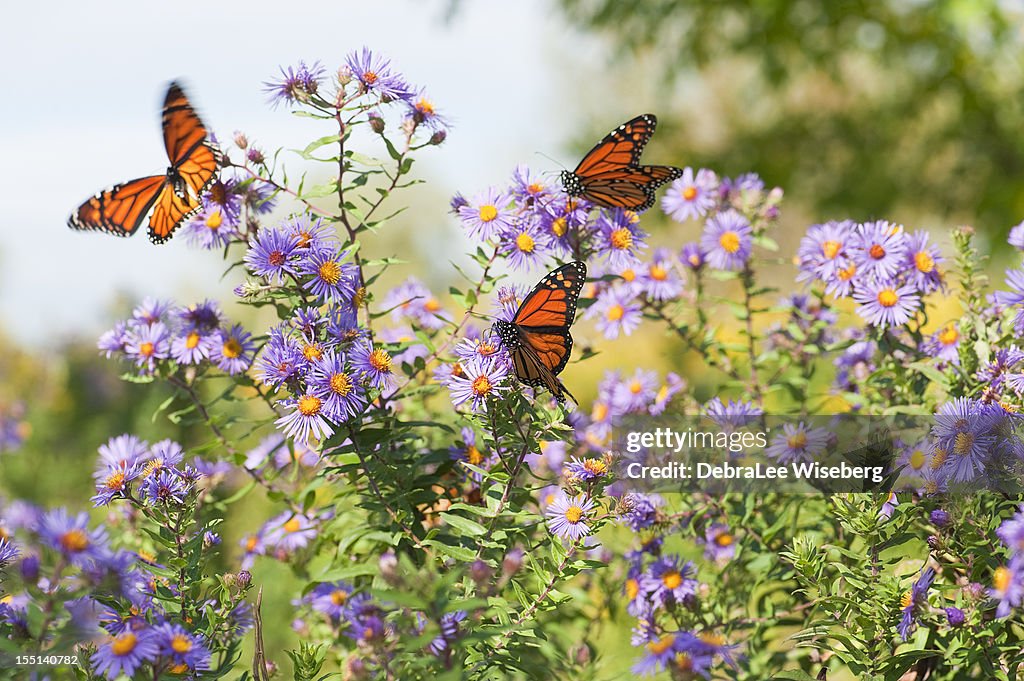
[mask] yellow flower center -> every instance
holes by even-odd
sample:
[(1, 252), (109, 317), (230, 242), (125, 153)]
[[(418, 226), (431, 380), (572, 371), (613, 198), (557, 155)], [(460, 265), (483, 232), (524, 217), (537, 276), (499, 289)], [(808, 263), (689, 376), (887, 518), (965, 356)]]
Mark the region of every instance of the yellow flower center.
[(621, 319), (624, 314), (624, 310), (623, 306), (619, 304), (615, 304), (608, 309), (606, 313), (606, 319), (609, 321), (617, 321)]
[(597, 402), (593, 405), (591, 417), (593, 421), (599, 422), (605, 420), (609, 411), (609, 407), (605, 404), (601, 402)]
[(336, 394), (343, 396), (348, 395), (352, 390), (352, 382), (348, 375), (344, 373), (336, 373), (331, 376), (329, 382), (331, 390)]
[(912, 468), (916, 470), (920, 469), (924, 465), (926, 457), (925, 453), (919, 449), (913, 452), (909, 458), (909, 463)]
[(283, 525), (283, 529), (287, 532), (292, 533), (299, 531), (301, 528), (301, 523), (297, 517), (293, 517)]
[(559, 217), (552, 221), (550, 228), (551, 232), (557, 237), (562, 237), (567, 233), (568, 227), (567, 220), (563, 217)]
[(886, 254), (885, 248), (880, 244), (874, 244), (869, 248), (869, 253), (870, 257), (876, 260), (883, 258)]
[(725, 645), (725, 638), (719, 634), (715, 634), (715, 633), (706, 631), (702, 633), (697, 637), (707, 644), (714, 647), (719, 647)]
[(223, 219), (220, 209), (215, 209), (206, 217), (206, 224), (209, 229), (216, 231), (222, 225)]
[(629, 283), (633, 282), (636, 278), (636, 272), (631, 268), (627, 268), (621, 272), (619, 276), (626, 282)]
[(649, 269), (649, 276), (653, 279), (657, 281), (663, 281), (667, 279), (667, 270), (661, 266), (656, 264), (652, 264)]
[(339, 606), (343, 605), (347, 602), (348, 598), (347, 592), (340, 590), (336, 590), (331, 593), (330, 599), (333, 604)]
[(378, 79), (378, 75), (373, 71), (366, 71), (363, 75), (363, 81), (366, 85), (371, 86), (376, 83)]
[(430, 298), (425, 302), (424, 306), (427, 311), (434, 313), (438, 312), (441, 308), (440, 304), (435, 298)]
[(934, 452), (931, 463), (931, 468), (934, 470), (938, 470), (944, 463), (948, 456), (948, 450), (937, 448)]
[(390, 372), (392, 359), (390, 355), (384, 350), (379, 348), (372, 351), (369, 357), (369, 364), (377, 371), (383, 373)]
[(676, 653), (675, 660), (675, 667), (681, 672), (688, 674), (693, 672), (694, 668), (694, 664), (690, 655), (684, 652)]
[(787, 438), (787, 445), (792, 449), (796, 449), (801, 450), (805, 448), (807, 444), (807, 435), (803, 432), (797, 432)]
[(624, 250), (630, 248), (633, 243), (633, 235), (627, 228), (620, 228), (613, 231), (610, 236), (610, 243), (612, 247), (617, 250)]
[(188, 665), (183, 663), (184, 664), (175, 664), (170, 666), (168, 670), (171, 674), (183, 674), (188, 671), (189, 668)]
[(733, 545), (734, 539), (732, 535), (728, 533), (722, 533), (715, 538), (715, 542), (718, 546), (723, 547), (727, 547)]
[(487, 394), (492, 390), (493, 386), (488, 376), (482, 375), (474, 379), (472, 383), (472, 390), (475, 395), (482, 396)]
[(362, 286), (357, 288), (353, 296), (352, 303), (353, 307), (357, 308), (362, 306), (366, 299), (367, 292), (366, 287)]
[(666, 588), (673, 590), (679, 587), (682, 583), (682, 576), (677, 570), (670, 570), (662, 576), (662, 582)]
[(666, 634), (658, 640), (649, 642), (646, 645), (649, 652), (655, 655), (659, 655), (664, 653), (675, 643), (675, 636), (672, 634)]
[(237, 358), (241, 355), (243, 350), (242, 346), (238, 340), (234, 338), (230, 338), (224, 342), (222, 348), (222, 353), (225, 358), (232, 359)]
[(331, 285), (335, 285), (340, 281), (342, 272), (340, 264), (336, 261), (330, 260), (321, 264), (318, 269), (318, 275), (322, 280)]
[(468, 445), (466, 451), (466, 457), (469, 464), (478, 465), (483, 462), (484, 457), (475, 445)]
[(323, 348), (317, 342), (303, 346), (302, 352), (305, 358), (309, 361), (321, 359), (323, 355)]
[(155, 347), (153, 343), (148, 341), (140, 344), (139, 350), (139, 354), (145, 357), (149, 357), (153, 355), (155, 351)]
[(722, 233), (719, 239), (719, 243), (724, 250), (730, 254), (735, 253), (740, 249), (740, 237), (735, 231), (727, 231)]
[(584, 469), (591, 474), (602, 475), (606, 473), (607, 469), (607, 465), (601, 459), (586, 459), (584, 462)]
[(433, 104), (425, 98), (421, 98), (416, 102), (415, 107), (419, 112), (425, 116), (432, 116), (435, 112)]
[(111, 643), (111, 650), (114, 655), (121, 657), (130, 654), (135, 648), (137, 644), (137, 638), (132, 632), (126, 632), (115, 638)]
[(907, 591), (902, 595), (901, 600), (901, 608), (907, 608), (912, 604), (913, 600), (913, 596), (911, 592)]
[(189, 333), (186, 339), (185, 345), (187, 349), (193, 349), (197, 347), (200, 341), (200, 337), (198, 333), (193, 331), (194, 332)]
[(305, 395), (298, 400), (298, 410), (302, 415), (307, 417), (317, 415), (321, 409), (322, 403), (321, 399), (313, 395)]
[(915, 265), (918, 270), (923, 273), (931, 273), (935, 267), (935, 262), (931, 255), (925, 251), (917, 252), (914, 257)]
[(842, 247), (841, 243), (834, 240), (827, 240), (822, 243), (821, 248), (823, 255), (828, 259), (833, 259), (837, 257)]
[(625, 592), (629, 600), (635, 600), (639, 592), (639, 583), (634, 579), (627, 579), (625, 586)]
[(249, 535), (247, 539), (245, 544), (247, 552), (251, 552), (255, 550), (257, 546), (258, 542), (258, 537), (255, 535)]
[[(535, 182), (528, 185), (526, 189), (529, 194), (534, 195), (540, 194), (544, 190), (544, 185), (538, 182)], [(564, 223), (564, 219), (558, 218), (563, 220)]]
[(1011, 582), (1012, 574), (1010, 570), (1003, 566), (1001, 566), (995, 570), (993, 578), (993, 584), (996, 590), (1000, 592), (1005, 592), (1009, 587)]
[(698, 192), (695, 186), (688, 186), (683, 190), (682, 195), (685, 201), (693, 201), (697, 196)]
[(941, 331), (938, 336), (940, 343), (946, 346), (956, 344), (959, 338), (959, 333), (954, 323), (948, 323)]
[(183, 654), (188, 653), (193, 648), (193, 643), (189, 637), (182, 634), (177, 634), (172, 638), (171, 647), (176, 653)]
[(848, 281), (852, 279), (855, 275), (857, 271), (856, 265), (852, 262), (848, 267), (841, 269), (837, 272), (838, 276), (841, 281)]
[(480, 207), (478, 211), (478, 216), (482, 222), (488, 223), (496, 219), (498, 212), (497, 208), (493, 205), (487, 204)]
[(635, 380), (630, 383), (629, 389), (632, 394), (639, 394), (643, 388), (642, 384), (639, 380)]
[(580, 506), (573, 504), (567, 508), (564, 514), (565, 519), (570, 523), (575, 524), (581, 521), (584, 515), (584, 511)]
[(63, 549), (70, 553), (75, 553), (83, 551), (89, 547), (90, 543), (89, 539), (86, 533), (79, 529), (72, 529), (62, 535), (59, 542)]
[(898, 302), (899, 297), (892, 287), (887, 287), (880, 290), (877, 295), (877, 300), (880, 305), (887, 308), (893, 307)]
[(972, 450), (975, 439), (973, 434), (969, 432), (961, 432), (956, 435), (954, 442), (953, 452), (958, 455), (962, 456), (968, 454)]
[(107, 489), (115, 491), (120, 490), (124, 487), (125, 479), (125, 474), (121, 471), (116, 471), (107, 477), (104, 481), (104, 485)]
[(515, 244), (519, 250), (526, 253), (531, 253), (534, 251), (535, 245), (534, 239), (527, 233), (520, 233), (516, 238)]

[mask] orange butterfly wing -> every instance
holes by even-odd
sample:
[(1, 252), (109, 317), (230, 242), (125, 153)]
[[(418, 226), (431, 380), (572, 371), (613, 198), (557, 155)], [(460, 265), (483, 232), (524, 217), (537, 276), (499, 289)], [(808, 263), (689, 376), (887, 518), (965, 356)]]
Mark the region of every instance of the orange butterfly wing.
[(643, 114), (621, 125), (604, 137), (581, 161), (574, 172), (582, 179), (605, 172), (637, 164), (644, 147), (652, 137), (657, 124), (657, 118), (652, 114)]
[(131, 236), (139, 227), (166, 186), (165, 176), (152, 176), (138, 179), (112, 187), (85, 201), (68, 219), (68, 224), (72, 229), (91, 231), (102, 231), (122, 237)]
[(170, 163), (167, 175), (142, 178), (118, 185), (102, 192), (84, 202), (68, 219), (68, 226), (80, 230), (98, 230), (121, 236), (129, 236), (135, 233), (148, 214), (152, 213), (149, 223), (149, 237), (155, 243), (164, 243), (178, 226), (200, 208), (199, 196), (216, 175), (222, 159), (220, 153), (209, 143), (206, 129), (178, 84), (170, 83), (165, 100), (162, 119), (165, 147)]
[(582, 196), (593, 202), (605, 207), (626, 209), (641, 213), (653, 205), (657, 188), (682, 176), (682, 170), (671, 166), (637, 166), (601, 174), (588, 181), (583, 188)]

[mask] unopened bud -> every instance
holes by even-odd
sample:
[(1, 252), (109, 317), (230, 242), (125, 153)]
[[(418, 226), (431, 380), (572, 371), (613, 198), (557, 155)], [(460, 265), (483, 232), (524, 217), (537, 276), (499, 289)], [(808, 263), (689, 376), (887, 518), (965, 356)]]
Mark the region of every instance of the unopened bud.
[(380, 115), (375, 112), (368, 112), (368, 121), (371, 129), (378, 134), (382, 134), (385, 129), (385, 121)]
[(384, 580), (393, 586), (397, 586), (402, 582), (398, 570), (398, 562), (397, 557), (394, 552), (389, 550), (381, 555), (379, 561), (379, 569)]
[(244, 150), (248, 148), (249, 142), (246, 135), (240, 131), (235, 131), (233, 139), (235, 144), (238, 148)]

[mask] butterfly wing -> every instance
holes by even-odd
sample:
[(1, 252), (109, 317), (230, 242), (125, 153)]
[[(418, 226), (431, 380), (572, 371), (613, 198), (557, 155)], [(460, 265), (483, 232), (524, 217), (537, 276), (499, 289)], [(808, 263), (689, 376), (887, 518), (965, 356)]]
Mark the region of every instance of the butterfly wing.
[(682, 169), (670, 166), (636, 166), (600, 174), (589, 180), (582, 187), (582, 196), (593, 203), (610, 208), (620, 208), (641, 212), (649, 208), (653, 205), (657, 188), (682, 176)]
[(150, 176), (117, 185), (100, 193), (84, 202), (68, 219), (68, 226), (74, 229), (90, 231), (102, 231), (122, 237), (131, 236), (139, 227), (158, 199), (167, 187), (165, 176)]
[(198, 211), (201, 205), (197, 199), (187, 194), (181, 196), (172, 189), (170, 185), (165, 185), (164, 191), (157, 197), (149, 224), (149, 238), (155, 244), (160, 244), (166, 242), (181, 223), (188, 219)]
[(653, 135), (657, 122), (656, 117), (652, 114), (642, 114), (619, 126), (607, 135), (585, 155), (573, 173), (585, 183), (588, 178), (601, 173), (620, 169), (637, 164), (644, 147)]

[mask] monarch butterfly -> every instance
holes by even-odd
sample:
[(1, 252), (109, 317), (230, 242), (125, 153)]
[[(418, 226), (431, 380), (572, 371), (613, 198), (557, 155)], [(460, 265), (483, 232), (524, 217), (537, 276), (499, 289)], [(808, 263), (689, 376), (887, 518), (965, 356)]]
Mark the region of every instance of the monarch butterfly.
[(622, 124), (603, 138), (591, 151), (587, 153), (574, 171), (562, 171), (560, 178), (565, 192), (571, 196), (580, 196), (598, 205), (609, 208), (622, 208), (638, 212), (644, 211), (653, 204), (656, 190), (659, 186), (680, 177), (683, 171), (676, 167), (655, 165), (649, 166), (639, 165), (639, 159), (644, 147), (651, 138), (656, 127), (657, 119), (653, 114), (642, 114)]
[(209, 140), (206, 128), (192, 107), (179, 84), (172, 82), (168, 88), (163, 108), (162, 123), (165, 148), (170, 162), (165, 174), (140, 178), (116, 185), (99, 193), (79, 206), (68, 219), (68, 227), (79, 230), (102, 231), (124, 237), (133, 235), (148, 214), (152, 213), (149, 222), (149, 239), (157, 244), (167, 241), (176, 228), (200, 208), (199, 196), (213, 179), (221, 163), (221, 154)]
[(568, 361), (573, 341), (569, 331), (575, 316), (577, 301), (586, 279), (587, 268), (584, 262), (573, 261), (554, 270), (545, 276), (523, 300), (511, 322), (500, 320), (494, 322), (493, 328), (511, 355), (514, 371), (521, 382), (534, 387), (544, 386), (562, 403), (566, 394), (577, 402), (557, 377)]

